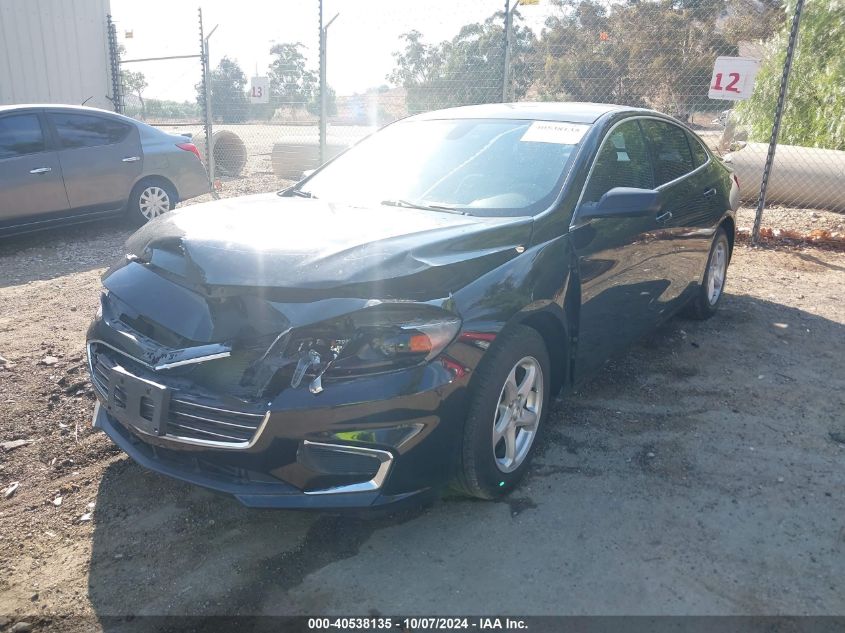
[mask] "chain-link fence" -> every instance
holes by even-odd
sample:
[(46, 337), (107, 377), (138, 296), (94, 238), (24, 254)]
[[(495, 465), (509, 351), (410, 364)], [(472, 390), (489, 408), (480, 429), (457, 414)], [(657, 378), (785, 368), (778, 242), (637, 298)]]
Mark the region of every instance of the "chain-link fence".
[[(776, 0), (521, 0), (434, 0), (424, 3), (398, 3), (382, 0), (313, 0), (295, 10), (267, 5), (266, 41), (256, 42), (254, 13), (230, 14), (210, 42), (209, 91), (212, 126), (217, 144), (214, 177), (238, 193), (271, 190), (291, 181), (384, 124), (410, 114), (456, 105), (525, 100), (604, 102), (651, 108), (673, 115), (693, 128), (739, 175), (746, 204), (753, 208), (759, 196), (795, 9)], [(776, 157), (766, 198), (771, 205), (845, 211), (845, 89), (840, 61), (845, 50), (845, 23), (842, 0), (810, 0), (804, 8)], [(168, 60), (167, 81), (144, 82), (158, 71), (137, 62), (131, 70), (121, 63), (126, 114), (197, 134), (204, 114), (202, 95), (186, 95), (185, 85), (199, 84), (200, 68), (195, 59)], [(756, 81), (753, 93), (734, 85), (748, 77), (713, 68), (719, 58), (742, 59)], [(126, 32), (118, 28), (117, 38), (124, 54), (133, 54)], [(717, 97), (749, 96), (746, 100), (730, 100)]]

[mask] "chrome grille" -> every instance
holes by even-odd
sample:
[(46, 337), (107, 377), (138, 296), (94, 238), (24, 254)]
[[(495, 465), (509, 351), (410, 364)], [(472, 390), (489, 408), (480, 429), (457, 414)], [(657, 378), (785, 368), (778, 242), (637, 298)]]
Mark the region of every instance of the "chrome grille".
[(103, 398), (108, 398), (110, 369), (116, 365), (104, 354), (100, 353), (93, 347), (89, 349), (89, 357), (91, 368), (91, 376), (94, 386)]
[(249, 442), (260, 425), (263, 418), (263, 414), (232, 411), (209, 406), (175, 397), (171, 399), (168, 420), (168, 432), (181, 437), (188, 437), (194, 439), (203, 439), (215, 441)]
[[(241, 445), (249, 443), (253, 439), (265, 416), (264, 413), (233, 410), (189, 399), (177, 389), (173, 389), (169, 405), (166, 436), (176, 440), (186, 440), (198, 443), (204, 443)], [(111, 370), (119, 364), (125, 369), (135, 372), (138, 368), (138, 362), (128, 357), (121, 363), (123, 354), (100, 344), (92, 343), (89, 347), (89, 357), (92, 382), (101, 398), (107, 401), (109, 392)], [(156, 372), (151, 370), (144, 372), (147, 378), (154, 376), (158, 382), (167, 382)], [(124, 398), (118, 387), (115, 393), (117, 404)], [(142, 401), (142, 416), (144, 411)]]

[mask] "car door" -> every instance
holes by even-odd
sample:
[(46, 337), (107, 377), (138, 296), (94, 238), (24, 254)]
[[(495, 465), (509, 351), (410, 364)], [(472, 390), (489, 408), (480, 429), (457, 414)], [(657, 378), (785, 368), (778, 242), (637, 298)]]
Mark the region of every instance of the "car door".
[(673, 248), (670, 267), (672, 284), (667, 288), (664, 298), (664, 309), (669, 312), (680, 306), (694, 287), (700, 280), (709, 250), (709, 239), (711, 234), (707, 231), (712, 225), (712, 200), (716, 192), (706, 167), (703, 163), (696, 163), (692, 150), (689, 133), (679, 125), (665, 120), (643, 119), (642, 124), (652, 155), (655, 171), (656, 186), (662, 193), (661, 198), (664, 215), (664, 226), (672, 242)]
[(51, 148), (49, 136), (45, 132), (42, 119), (36, 110), (21, 112), (0, 114), (0, 225), (20, 224), (44, 220), (51, 214), (60, 214), (68, 210), (68, 203), (57, 153)]
[(589, 375), (614, 354), (622, 350), (654, 326), (663, 294), (671, 283), (667, 269), (671, 246), (655, 213), (649, 212), (639, 217), (613, 217), (579, 220), (579, 210), (583, 205), (598, 202), (604, 194), (615, 187), (654, 189), (654, 176), (649, 153), (638, 119), (634, 118), (619, 122), (607, 133), (593, 163), (570, 228), (570, 238), (578, 258), (582, 299), (578, 340), (578, 366), (581, 377)]
[(87, 212), (99, 212), (123, 209), (132, 188), (141, 173), (143, 162), (139, 131), (135, 125), (112, 116), (67, 110), (47, 110), (47, 118), (54, 131), (59, 147), (58, 155), (71, 208)]

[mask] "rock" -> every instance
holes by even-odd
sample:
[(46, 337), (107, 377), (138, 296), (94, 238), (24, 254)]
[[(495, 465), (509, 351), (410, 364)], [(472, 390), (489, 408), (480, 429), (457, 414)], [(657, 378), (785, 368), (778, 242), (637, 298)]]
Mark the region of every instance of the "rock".
[(655, 453), (651, 452), (648, 452), (646, 455), (647, 458), (651, 459), (656, 457)]
[(781, 476), (777, 478), (777, 482), (779, 483), (783, 483), (785, 481), (784, 477)]
[(5, 500), (11, 498), (19, 487), (19, 482), (13, 482), (3, 492), (3, 496)]
[(13, 440), (0, 443), (0, 447), (5, 451), (9, 451), (35, 442), (35, 439), (21, 439), (17, 440)]
[(38, 601), (39, 599), (39, 594), (37, 591), (30, 596), (31, 601)]
[(829, 432), (829, 436), (833, 441), (841, 444), (845, 444), (845, 432)]
[(95, 508), (96, 503), (93, 501), (91, 502), (90, 502), (86, 505), (86, 509), (90, 512)]
[(83, 514), (80, 518), (80, 522), (90, 522), (92, 518), (92, 514), (89, 512)]
[(52, 502), (54, 506), (58, 507), (62, 505), (63, 497), (61, 496), (56, 496), (58, 497), (54, 498)]
[(11, 633), (28, 633), (32, 631), (32, 624), (24, 621), (20, 621), (15, 624), (10, 628)]
[(42, 365), (50, 366), (54, 365), (60, 361), (57, 357), (51, 355), (47, 355), (38, 363)]

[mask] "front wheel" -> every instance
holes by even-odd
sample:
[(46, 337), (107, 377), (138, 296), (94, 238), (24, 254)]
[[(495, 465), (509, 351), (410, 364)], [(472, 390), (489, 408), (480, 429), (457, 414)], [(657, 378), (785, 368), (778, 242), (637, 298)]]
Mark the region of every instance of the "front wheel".
[(483, 499), (496, 499), (513, 489), (526, 472), (536, 444), (536, 439), (548, 414), (550, 391), (550, 364), (548, 352), (541, 336), (534, 329), (524, 326), (516, 326), (498, 339), (479, 369), (472, 387), (471, 398), (460, 454), (460, 462), (454, 486), (460, 493)]
[(725, 284), (728, 265), (730, 258), (730, 247), (726, 232), (720, 227), (717, 231), (712, 244), (702, 284), (695, 290), (696, 294), (685, 309), (683, 315), (691, 318), (701, 320), (707, 319), (714, 315), (722, 298)]

